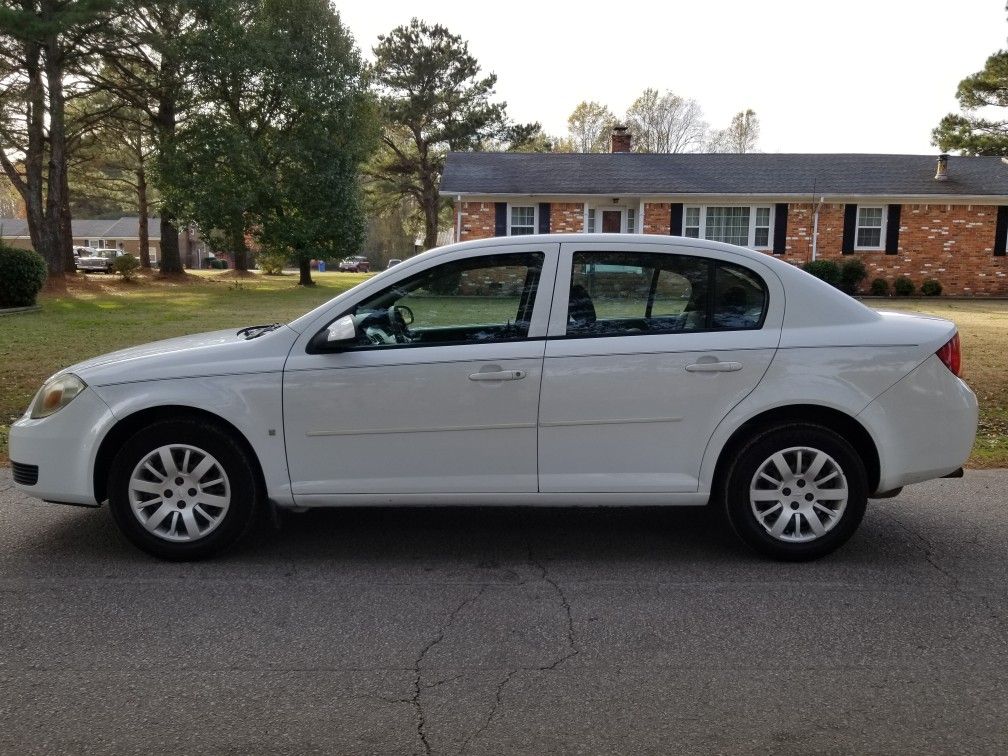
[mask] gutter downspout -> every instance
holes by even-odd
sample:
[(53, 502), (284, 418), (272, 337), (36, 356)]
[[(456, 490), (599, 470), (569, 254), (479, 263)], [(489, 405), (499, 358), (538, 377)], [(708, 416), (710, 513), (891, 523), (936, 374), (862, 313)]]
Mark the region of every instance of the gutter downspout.
[(819, 212), (821, 207), (824, 202), (824, 197), (820, 196), (820, 200), (816, 205), (814, 211), (814, 220), (812, 240), (811, 261), (815, 261), (817, 258), (817, 242), (819, 218)]

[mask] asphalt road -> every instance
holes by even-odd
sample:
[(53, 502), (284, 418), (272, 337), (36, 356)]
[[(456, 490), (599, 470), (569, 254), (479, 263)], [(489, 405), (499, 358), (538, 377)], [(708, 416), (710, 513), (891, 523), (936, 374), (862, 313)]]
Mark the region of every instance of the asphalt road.
[(715, 518), (700, 510), (619, 509), (360, 509), (312, 513), (292, 518), (279, 534), (263, 525), (228, 558), (182, 566), (153, 561), (123, 543), (106, 512), (45, 505), (19, 496), (4, 469), (0, 479), (0, 747), (3, 753), (410, 754), (609, 753), (1006, 753), (1008, 741), (1008, 471), (968, 473), (967, 478), (913, 486), (897, 499), (873, 503), (860, 532), (841, 552), (814, 564), (790, 565), (761, 561), (740, 548)]

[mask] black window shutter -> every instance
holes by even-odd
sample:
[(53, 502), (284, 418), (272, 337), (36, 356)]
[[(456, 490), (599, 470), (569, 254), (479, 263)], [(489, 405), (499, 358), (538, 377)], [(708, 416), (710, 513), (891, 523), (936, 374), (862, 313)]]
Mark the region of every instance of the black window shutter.
[(885, 253), (889, 255), (894, 255), (898, 253), (899, 234), (900, 228), (901, 208), (901, 204), (889, 204), (887, 210), (887, 224), (885, 244)]
[(538, 208), (539, 217), (538, 220), (538, 232), (546, 234), (550, 233), (551, 214), (551, 203), (539, 203)]
[(850, 254), (854, 251), (857, 216), (857, 204), (846, 204), (844, 212), (844, 222), (842, 242), (842, 254)]
[(778, 203), (775, 205), (773, 249), (773, 254), (785, 254), (786, 240), (788, 213), (788, 207), (787, 203)]
[(682, 236), (683, 232), (683, 203), (672, 203), (670, 211), (670, 235)]
[(996, 256), (1005, 256), (1008, 245), (1008, 206), (999, 206), (997, 210), (995, 236), (993, 254)]
[(497, 202), (495, 205), (495, 225), (494, 236), (507, 236), (507, 202)]

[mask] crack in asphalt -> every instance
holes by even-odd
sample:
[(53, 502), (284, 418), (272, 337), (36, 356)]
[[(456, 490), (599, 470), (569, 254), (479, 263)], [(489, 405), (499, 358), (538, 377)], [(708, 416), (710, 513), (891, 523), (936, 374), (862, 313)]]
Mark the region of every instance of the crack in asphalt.
[(889, 513), (881, 511), (882, 516), (897, 527), (909, 535), (923, 554), (926, 562), (950, 582), (950, 593), (977, 598), (996, 621), (1003, 622), (1003, 617), (998, 609), (985, 594), (975, 591), (966, 590), (958, 576), (940, 564), (934, 553), (934, 544), (914, 529)]
[(521, 669), (513, 669), (508, 671), (507, 675), (499, 681), (496, 689), (494, 702), (491, 708), (483, 722), (478, 729), (466, 738), (461, 745), (458, 752), (460, 756), (471, 742), (479, 738), (492, 722), (502, 702), (504, 688)]
[[(580, 653), (575, 637), (572, 609), (566, 593), (558, 582), (550, 576), (544, 564), (533, 556), (531, 547), (529, 547), (527, 561), (530, 566), (539, 572), (538, 579), (550, 585), (559, 598), (566, 618), (566, 637), (568, 650), (548, 664), (531, 667), (520, 666), (510, 670), (498, 683), (495, 692), (494, 701), (487, 715), (479, 728), (464, 740), (457, 753), (462, 754), (471, 742), (479, 738), (492, 722), (502, 704), (504, 690), (514, 677), (522, 672), (535, 671), (543, 672), (556, 670), (559, 666)], [(522, 579), (518, 585), (528, 584), (528, 580)]]
[(432, 688), (450, 681), (442, 680), (432, 684), (425, 685), (422, 680), (422, 671), (421, 666), (426, 655), (435, 647), (444, 641), (446, 632), (452, 625), (463, 610), (482, 596), (489, 586), (483, 583), (475, 595), (465, 600), (450, 613), (444, 625), (438, 630), (437, 635), (422, 648), (413, 665), (413, 670), (415, 675), (413, 697), (404, 701), (412, 704), (416, 712), (417, 724), (417, 734), (426, 755), (432, 754), (432, 750), (427, 737), (426, 726), (427, 721), (421, 700), (421, 694), (423, 690)]
[(574, 634), (574, 626), (571, 606), (564, 590), (554, 579), (550, 577), (544, 565), (533, 557), (531, 550), (529, 548), (528, 563), (540, 571), (540, 579), (547, 583), (552, 587), (559, 597), (566, 616), (567, 634), (567, 640), (569, 647), (569, 651), (555, 660), (551, 664), (535, 668), (539, 671), (550, 671), (577, 655), (580, 651), (577, 645)]

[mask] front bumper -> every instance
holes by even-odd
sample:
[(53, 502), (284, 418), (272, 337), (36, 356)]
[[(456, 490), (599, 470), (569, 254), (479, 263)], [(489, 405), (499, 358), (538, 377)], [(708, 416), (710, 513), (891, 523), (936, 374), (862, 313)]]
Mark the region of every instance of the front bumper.
[(108, 407), (91, 388), (87, 388), (64, 408), (47, 418), (35, 419), (24, 416), (11, 426), (9, 438), (9, 454), (11, 461), (20, 465), (37, 467), (37, 481), (33, 486), (15, 480), (15, 487), (24, 494), (50, 501), (96, 507), (99, 503), (94, 498), (93, 473), (95, 459), (100, 441), (115, 420)]

